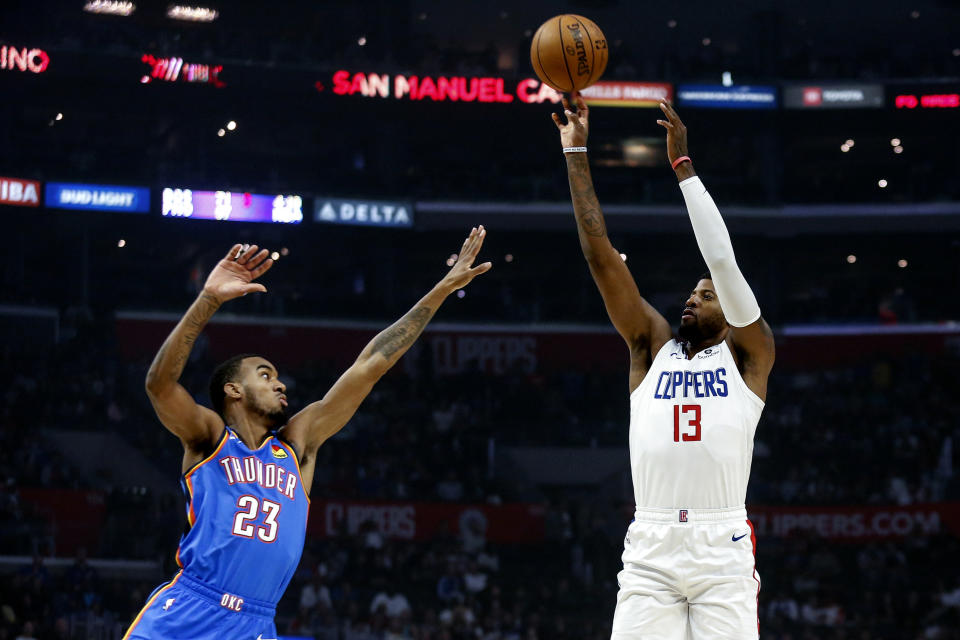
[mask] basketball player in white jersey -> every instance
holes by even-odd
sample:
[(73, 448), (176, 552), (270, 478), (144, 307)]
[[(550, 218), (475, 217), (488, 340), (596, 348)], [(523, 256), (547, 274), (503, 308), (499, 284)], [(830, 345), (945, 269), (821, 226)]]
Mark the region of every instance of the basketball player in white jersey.
[(687, 298), (676, 338), (667, 320), (642, 297), (624, 261), (610, 242), (593, 185), (587, 157), (588, 109), (580, 96), (575, 94), (576, 114), (564, 99), (566, 123), (553, 113), (562, 141), (581, 247), (614, 326), (627, 343), (630, 356), (629, 386), (631, 411), (629, 439), (636, 514), (627, 531), (611, 640), (758, 639), (757, 601), (760, 582), (755, 570), (755, 539), (744, 506), (752, 458), (754, 433), (765, 401), (768, 377), (774, 361), (774, 340), (753, 293), (737, 266), (730, 238), (716, 205), (695, 173), (687, 151), (687, 130), (670, 104), (660, 105), (666, 119), (657, 122), (666, 129), (668, 156), (677, 176), (700, 251), (711, 275), (700, 279)]

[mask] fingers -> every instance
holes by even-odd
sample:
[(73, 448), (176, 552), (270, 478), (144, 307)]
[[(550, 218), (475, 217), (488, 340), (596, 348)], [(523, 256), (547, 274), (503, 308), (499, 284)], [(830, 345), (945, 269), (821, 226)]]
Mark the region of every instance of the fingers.
[(468, 237), (465, 241), (458, 256), (456, 266), (463, 264), (470, 266), (475, 259), (482, 245), (487, 230), (481, 225), (478, 227), (474, 227)]
[(236, 262), (239, 264), (245, 265), (249, 260), (252, 256), (254, 256), (258, 248), (258, 245), (244, 245), (236, 259)]
[(656, 122), (660, 125), (669, 130), (673, 130), (674, 126), (673, 124), (667, 121), (658, 119)]
[(255, 279), (258, 278), (271, 268), (274, 264), (274, 260), (271, 258), (267, 258), (257, 267), (251, 271), (251, 279)]
[(466, 261), (466, 265), (471, 265), (479, 252), (486, 234), (486, 231), (482, 224), (471, 235), (471, 241), (469, 246), (465, 248), (461, 255), (461, 259)]
[(243, 265), (252, 271), (257, 268), (265, 259), (269, 257), (270, 253), (267, 249), (262, 249), (260, 252), (254, 255)]
[(474, 276), (479, 275), (488, 271), (493, 267), (492, 262), (486, 262), (470, 269), (471, 274)]
[(578, 110), (580, 113), (581, 117), (586, 118), (589, 110), (582, 96), (579, 91), (574, 94)]
[(264, 293), (268, 291), (265, 286), (261, 284), (257, 283), (253, 283), (244, 286), (241, 290), (242, 295), (245, 295), (249, 293), (258, 293), (256, 292)]
[(562, 131), (564, 125), (561, 122), (559, 115), (557, 113), (553, 113), (552, 112), (551, 117), (558, 129)]
[(570, 122), (576, 127), (582, 126), (581, 120), (579, 116), (568, 109), (564, 112), (569, 122)]
[(227, 260), (232, 260), (236, 258), (239, 254), (242, 248), (242, 245), (238, 243), (238, 244), (233, 245), (224, 258)]
[(465, 254), (468, 250), (477, 232), (477, 228), (475, 226), (465, 240), (458, 255), (461, 256)]
[(667, 101), (662, 101), (659, 106), (661, 110), (667, 117), (670, 123), (674, 125), (682, 125), (682, 122), (679, 117), (674, 108)]

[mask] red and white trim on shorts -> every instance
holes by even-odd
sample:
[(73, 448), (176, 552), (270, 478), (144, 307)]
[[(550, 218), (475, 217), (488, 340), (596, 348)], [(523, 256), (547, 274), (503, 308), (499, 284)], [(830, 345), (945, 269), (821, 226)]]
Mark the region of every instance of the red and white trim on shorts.
[(757, 545), (755, 531), (754, 527), (751, 521), (747, 518), (746, 522), (750, 530), (750, 537), (754, 558), (753, 578), (757, 583), (757, 620), (758, 634), (760, 629), (759, 608), (759, 594), (761, 586), (760, 582), (756, 575), (756, 555)]

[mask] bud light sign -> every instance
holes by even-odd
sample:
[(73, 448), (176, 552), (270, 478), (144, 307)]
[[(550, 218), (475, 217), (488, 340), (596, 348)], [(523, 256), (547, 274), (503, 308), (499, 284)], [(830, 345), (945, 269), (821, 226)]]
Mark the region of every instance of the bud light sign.
[(132, 212), (144, 213), (148, 211), (150, 202), (150, 193), (148, 188), (89, 184), (47, 183), (45, 191), (47, 207), (69, 209)]

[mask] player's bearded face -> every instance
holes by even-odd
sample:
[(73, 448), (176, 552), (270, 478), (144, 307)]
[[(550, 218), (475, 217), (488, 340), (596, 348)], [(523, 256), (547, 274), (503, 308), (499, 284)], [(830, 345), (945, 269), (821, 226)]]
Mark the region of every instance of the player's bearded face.
[(254, 396), (250, 398), (251, 402), (250, 408), (267, 419), (274, 428), (281, 427), (287, 423), (287, 410), (282, 405), (278, 406), (271, 406), (270, 397)]
[(274, 429), (286, 424), (288, 420), (285, 408), (277, 403), (274, 392), (262, 392), (248, 395), (249, 401), (249, 408), (258, 414), (266, 418)]
[(686, 302), (684, 314), (681, 318), (678, 334), (681, 340), (695, 344), (715, 337), (727, 327), (727, 323), (716, 294), (712, 280), (708, 278), (702, 278)]
[(725, 318), (719, 309), (716, 310), (705, 307), (700, 307), (698, 311), (696, 318), (691, 321), (681, 321), (678, 331), (678, 334), (681, 339), (692, 343), (697, 343), (715, 336), (725, 328), (726, 324)]

